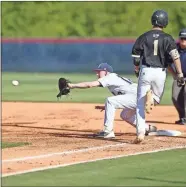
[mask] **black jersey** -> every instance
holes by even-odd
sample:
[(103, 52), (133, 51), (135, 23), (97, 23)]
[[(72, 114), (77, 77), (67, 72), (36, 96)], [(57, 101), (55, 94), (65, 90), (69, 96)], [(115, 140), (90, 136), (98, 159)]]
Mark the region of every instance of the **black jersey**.
[(171, 51), (177, 48), (174, 40), (171, 35), (170, 35), (166, 33), (161, 30), (151, 30), (141, 35), (136, 41), (132, 49), (132, 56), (134, 57), (141, 58), (141, 61), (142, 65), (145, 65), (149, 67), (155, 67), (166, 68), (168, 65), (167, 59), (170, 54)]

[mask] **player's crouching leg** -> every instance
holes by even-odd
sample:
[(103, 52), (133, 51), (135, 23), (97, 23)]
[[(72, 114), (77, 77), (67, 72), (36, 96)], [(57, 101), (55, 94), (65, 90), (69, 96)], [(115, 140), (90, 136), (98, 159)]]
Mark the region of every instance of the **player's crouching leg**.
[[(136, 127), (136, 119), (135, 110), (133, 110), (125, 108), (120, 114), (121, 119), (122, 119), (134, 127)], [(156, 126), (152, 126), (152, 125), (146, 123), (145, 136), (147, 136), (150, 134), (148, 133), (155, 132), (157, 131), (157, 127)]]

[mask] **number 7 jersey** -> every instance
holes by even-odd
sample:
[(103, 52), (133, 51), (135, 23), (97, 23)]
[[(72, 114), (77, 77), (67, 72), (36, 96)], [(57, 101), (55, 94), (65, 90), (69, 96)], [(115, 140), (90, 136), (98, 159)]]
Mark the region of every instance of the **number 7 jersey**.
[(168, 56), (172, 56), (174, 59), (179, 58), (179, 53), (178, 55), (176, 44), (172, 36), (166, 33), (161, 30), (151, 30), (141, 35), (136, 41), (132, 49), (132, 57), (139, 58), (141, 58), (141, 64), (146, 66), (149, 67), (165, 68), (168, 66), (167, 59), (171, 57)]

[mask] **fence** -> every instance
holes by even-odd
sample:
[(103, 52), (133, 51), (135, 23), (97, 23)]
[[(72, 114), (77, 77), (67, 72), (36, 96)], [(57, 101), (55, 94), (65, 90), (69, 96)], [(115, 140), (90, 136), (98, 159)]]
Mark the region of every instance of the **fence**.
[(99, 64), (99, 63), (106, 62), (112, 65), (115, 71), (120, 72), (129, 73), (133, 71), (133, 68), (131, 56), (131, 51), (134, 40), (118, 39), (2, 39), (2, 71), (34, 72), (89, 72)]

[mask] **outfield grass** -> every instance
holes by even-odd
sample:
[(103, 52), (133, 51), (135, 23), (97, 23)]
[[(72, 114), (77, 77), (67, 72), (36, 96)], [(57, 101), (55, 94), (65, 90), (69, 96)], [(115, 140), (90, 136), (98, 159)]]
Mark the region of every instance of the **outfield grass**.
[(1, 147), (3, 149), (7, 148), (16, 147), (27, 145), (29, 145), (29, 143), (23, 142), (15, 142), (17, 143), (13, 142), (2, 142)]
[[(94, 73), (90, 74), (70, 74), (64, 73), (58, 74), (52, 73), (8, 73), (2, 72), (2, 101), (18, 101), (41, 102), (71, 102), (94, 103), (104, 103), (106, 97), (112, 94), (107, 89), (103, 88), (79, 89), (73, 89), (69, 97), (64, 96), (60, 101), (57, 101), (56, 95), (59, 93), (57, 84), (60, 77), (64, 77), (70, 80), (75, 83), (83, 81), (91, 81), (96, 80), (96, 76)], [(172, 104), (171, 99), (171, 94), (172, 78), (168, 77), (165, 91), (163, 99), (161, 104), (168, 105)], [(12, 80), (16, 80), (20, 81), (20, 86), (13, 86), (11, 83)], [(128, 77), (137, 82), (136, 77), (131, 75), (122, 75)]]
[(181, 149), (179, 150), (174, 150), (148, 154), (139, 155), (110, 160), (99, 161), (91, 163), (83, 164), (48, 170), (14, 176), (11, 176), (3, 178), (2, 181), (3, 186), (130, 186), (186, 186), (186, 149)]

